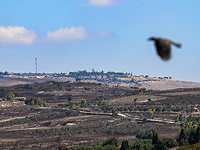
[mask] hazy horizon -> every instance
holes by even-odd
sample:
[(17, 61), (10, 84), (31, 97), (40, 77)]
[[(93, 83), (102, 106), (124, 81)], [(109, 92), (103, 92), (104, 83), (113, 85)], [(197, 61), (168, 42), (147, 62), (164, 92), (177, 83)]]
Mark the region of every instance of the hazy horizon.
[[(170, 0), (90, 0), (42, 0), (44, 1), (24, 0), (19, 1), (11, 0), (1, 1), (0, 12), (0, 60), (1, 66), (0, 71), (17, 72), (21, 73), (30, 72), (35, 72), (35, 58), (37, 58), (38, 73), (61, 73), (82, 70), (90, 71), (93, 69), (100, 71), (128, 72), (134, 75), (147, 75), (151, 77), (158, 77), (171, 76), (174, 80), (185, 81), (200, 82), (199, 73), (200, 55), (199, 46), (200, 37), (198, 33), (200, 32), (200, 21), (199, 17), (200, 11), (200, 1), (196, 0), (187, 1), (187, 0), (178, 1)], [(183, 45), (180, 49), (172, 46), (172, 56), (171, 60), (164, 62), (157, 56), (153, 42), (146, 41), (151, 36), (168, 38)]]

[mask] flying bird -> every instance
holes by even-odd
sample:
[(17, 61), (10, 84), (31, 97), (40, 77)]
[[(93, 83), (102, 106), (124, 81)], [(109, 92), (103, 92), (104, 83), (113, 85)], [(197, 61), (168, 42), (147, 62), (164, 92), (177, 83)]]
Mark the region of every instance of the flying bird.
[(171, 57), (171, 45), (175, 45), (177, 47), (181, 47), (181, 44), (180, 43), (176, 43), (168, 39), (163, 38), (159, 38), (151, 37), (147, 40), (152, 41), (154, 41), (155, 46), (157, 51), (157, 53), (161, 58), (162, 60), (166, 61), (170, 59)]

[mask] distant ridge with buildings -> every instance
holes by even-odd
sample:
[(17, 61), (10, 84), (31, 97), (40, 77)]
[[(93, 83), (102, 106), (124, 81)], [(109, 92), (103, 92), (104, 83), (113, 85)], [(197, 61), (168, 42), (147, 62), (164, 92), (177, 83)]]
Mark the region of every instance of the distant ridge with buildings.
[(0, 72), (0, 86), (11, 86), (19, 84), (31, 84), (35, 82), (43, 82), (51, 80), (55, 80), (61, 82), (69, 81), (70, 80), (73, 82), (94, 82), (115, 86), (119, 86), (136, 87), (149, 89), (156, 90), (166, 90), (180, 88), (196, 88), (200, 87), (200, 83), (183, 81), (176, 81), (171, 78), (173, 77), (150, 77), (147, 75), (143, 75), (137, 76), (130, 74), (132, 73), (112, 72), (104, 72), (104, 70), (98, 72), (93, 69), (92, 68), (92, 72), (88, 72), (85, 70), (81, 71), (77, 71), (66, 73), (54, 73), (50, 74), (42, 73), (16, 73)]

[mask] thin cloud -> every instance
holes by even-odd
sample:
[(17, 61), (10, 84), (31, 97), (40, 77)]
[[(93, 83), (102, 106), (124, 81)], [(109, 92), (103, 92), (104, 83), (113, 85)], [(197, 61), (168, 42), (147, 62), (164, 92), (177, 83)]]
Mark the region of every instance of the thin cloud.
[(78, 27), (76, 27), (72, 26), (71, 28), (65, 27), (67, 28), (61, 28), (53, 32), (49, 31), (47, 34), (43, 39), (43, 41), (53, 41), (64, 42), (77, 40), (81, 40), (87, 38), (87, 32), (85, 28), (81, 25)]
[(28, 30), (26, 29), (22, 26), (18, 27), (20, 26), (11, 26), (3, 27), (5, 26), (0, 26), (0, 43), (4, 44), (8, 44), (25, 45), (29, 45), (33, 43), (37, 37), (37, 35), (34, 30)]
[(119, 0), (89, 0), (88, 5), (97, 6), (103, 6), (116, 5), (120, 4)]
[(81, 26), (75, 27), (73, 26), (69, 28), (68, 27), (62, 28), (59, 29), (53, 32), (51, 31), (48, 32), (46, 36), (41, 40), (44, 42), (65, 42), (81, 40), (92, 38), (106, 38), (115, 35), (108, 31), (101, 31), (97, 33), (91, 33), (87, 32), (86, 28), (84, 26), (80, 25)]
[(100, 32), (99, 32), (93, 35), (97, 38), (105, 38), (110, 37), (115, 35), (111, 32), (109, 31), (102, 31)]

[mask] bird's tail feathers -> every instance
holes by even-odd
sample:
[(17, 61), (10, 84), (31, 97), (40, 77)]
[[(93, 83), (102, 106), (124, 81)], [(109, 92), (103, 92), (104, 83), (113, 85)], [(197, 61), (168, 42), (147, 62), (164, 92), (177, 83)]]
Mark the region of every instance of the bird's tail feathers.
[(177, 47), (181, 47), (181, 44), (179, 43), (174, 43), (173, 41), (172, 45), (173, 44)]

